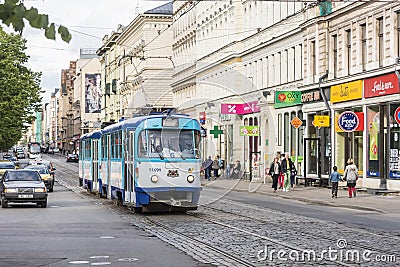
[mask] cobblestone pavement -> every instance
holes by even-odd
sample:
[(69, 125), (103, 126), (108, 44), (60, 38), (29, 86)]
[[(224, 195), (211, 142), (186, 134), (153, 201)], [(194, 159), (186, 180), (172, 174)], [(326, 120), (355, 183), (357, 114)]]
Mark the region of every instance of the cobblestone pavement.
[(83, 197), (92, 199), (94, 203), (102, 206), (131, 223), (133, 227), (137, 227), (185, 252), (206, 266), (210, 265), (219, 266), (318, 266), (352, 266), (356, 265), (369, 266), (377, 265), (392, 266), (397, 266), (395, 260), (400, 261), (399, 234), (391, 235), (382, 232), (351, 228), (335, 223), (292, 214), (230, 200), (221, 199), (217, 201), (208, 201), (207, 196), (202, 194), (202, 202), (207, 202), (206, 206), (201, 205), (197, 211), (192, 211), (185, 214), (157, 214), (147, 215), (135, 214), (125, 207), (119, 207), (106, 199), (100, 199), (95, 195), (87, 193), (78, 187), (77, 171), (75, 166), (59, 167), (64, 170), (57, 174), (59, 183), (73, 190)]

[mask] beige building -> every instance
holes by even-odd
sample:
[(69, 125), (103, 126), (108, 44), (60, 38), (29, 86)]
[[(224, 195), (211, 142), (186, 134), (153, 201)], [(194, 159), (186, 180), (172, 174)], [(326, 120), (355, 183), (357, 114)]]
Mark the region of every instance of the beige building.
[(103, 40), (103, 45), (97, 52), (101, 59), (102, 68), (105, 84), (102, 88), (105, 103), (102, 123), (106, 125), (124, 118), (129, 118), (137, 114), (146, 114), (151, 111), (162, 111), (173, 107), (171, 87), (170, 86), (173, 67), (171, 43), (172, 43), (172, 30), (170, 26), (172, 22), (172, 4), (168, 3), (140, 14), (126, 27), (120, 26), (117, 31), (112, 33), (110, 37), (106, 36)]

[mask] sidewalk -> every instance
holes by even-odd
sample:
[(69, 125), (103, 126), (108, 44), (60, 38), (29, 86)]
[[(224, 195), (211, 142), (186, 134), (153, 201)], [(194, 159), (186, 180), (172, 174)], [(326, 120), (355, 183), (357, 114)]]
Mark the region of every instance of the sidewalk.
[(399, 210), (400, 198), (399, 194), (386, 196), (370, 194), (362, 191), (357, 191), (357, 197), (349, 198), (347, 190), (339, 187), (338, 198), (331, 198), (331, 188), (318, 187), (299, 185), (295, 187), (287, 192), (283, 192), (282, 190), (278, 190), (274, 193), (271, 187), (272, 183), (267, 181), (266, 184), (259, 182), (250, 182), (249, 180), (237, 179), (230, 179), (220, 178), (216, 180), (207, 181), (202, 176), (202, 185), (207, 188), (214, 188), (231, 190), (235, 191), (253, 193), (293, 200), (324, 206), (338, 207), (392, 214), (400, 215), (400, 208)]

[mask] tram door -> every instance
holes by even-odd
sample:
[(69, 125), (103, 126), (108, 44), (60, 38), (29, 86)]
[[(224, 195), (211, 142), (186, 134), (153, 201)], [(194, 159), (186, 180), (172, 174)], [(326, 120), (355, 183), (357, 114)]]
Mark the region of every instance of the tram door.
[(92, 168), (93, 177), (92, 178), (92, 182), (93, 182), (92, 186), (92, 190), (98, 191), (99, 190), (98, 185), (99, 172), (98, 149), (98, 144), (99, 140), (93, 140), (93, 148), (91, 152), (92, 153), (91, 158), (93, 159), (91, 168)]
[(111, 172), (111, 135), (109, 134), (108, 133), (106, 142), (108, 143), (106, 144), (107, 150), (107, 198), (111, 199), (111, 190), (112, 188), (111, 183), (112, 185)]
[(304, 138), (304, 160), (305, 164), (304, 173), (304, 177), (311, 176), (317, 177), (321, 177), (321, 167), (320, 142), (320, 138)]
[(124, 185), (125, 197), (124, 201), (130, 203), (135, 203), (134, 180), (134, 139), (134, 131), (128, 131), (126, 135), (127, 141), (126, 139), (125, 145), (126, 147), (124, 148), (125, 152), (124, 181)]

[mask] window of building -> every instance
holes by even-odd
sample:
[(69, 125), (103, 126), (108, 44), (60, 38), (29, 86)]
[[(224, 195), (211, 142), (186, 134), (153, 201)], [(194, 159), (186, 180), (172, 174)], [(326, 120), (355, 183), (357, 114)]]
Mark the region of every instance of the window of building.
[(290, 134), (289, 129), (290, 124), (289, 119), (289, 113), (287, 112), (285, 113), (284, 114), (284, 152), (290, 152), (289, 147), (290, 144), (289, 143), (290, 139), (289, 132)]
[(347, 72), (349, 76), (351, 73), (351, 63), (352, 65), (351, 56), (351, 30), (349, 29), (350, 30), (346, 30), (346, 37), (347, 59)]
[(384, 52), (384, 48), (383, 31), (383, 17), (377, 19), (378, 35), (378, 53), (379, 67), (381, 67), (383, 66)]
[(316, 74), (316, 65), (317, 61), (316, 54), (316, 45), (315, 41), (311, 41), (311, 52), (310, 50), (311, 56), (311, 73), (314, 81), (314, 77)]
[(396, 13), (397, 21), (397, 33), (396, 31), (397, 37), (397, 56), (400, 57), (400, 12), (398, 12)]
[(361, 26), (360, 24), (361, 32), (361, 60), (362, 70), (364, 71), (366, 70), (367, 56), (367, 43), (366, 28), (366, 24), (362, 24)]
[(333, 45), (333, 73), (335, 79), (337, 77), (338, 65), (338, 44), (337, 35), (333, 35), (332, 37)]
[(282, 133), (281, 135), (282, 129), (282, 114), (278, 114), (278, 125), (277, 125), (278, 127), (277, 132), (278, 146), (281, 146), (282, 144), (282, 137), (281, 139)]

